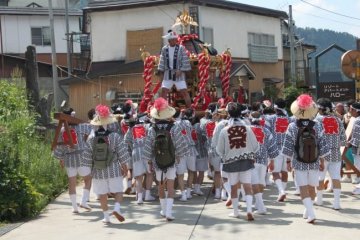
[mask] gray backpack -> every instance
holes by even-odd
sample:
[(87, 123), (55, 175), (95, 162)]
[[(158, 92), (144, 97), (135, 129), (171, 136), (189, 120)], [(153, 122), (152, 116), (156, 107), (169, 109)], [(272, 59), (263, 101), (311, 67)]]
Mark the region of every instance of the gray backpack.
[(104, 169), (108, 167), (113, 158), (113, 153), (110, 148), (109, 144), (109, 140), (108, 135), (111, 133), (108, 131), (101, 131), (101, 130), (95, 132), (95, 136), (93, 142), (93, 150), (92, 154), (93, 158), (93, 168), (98, 169)]

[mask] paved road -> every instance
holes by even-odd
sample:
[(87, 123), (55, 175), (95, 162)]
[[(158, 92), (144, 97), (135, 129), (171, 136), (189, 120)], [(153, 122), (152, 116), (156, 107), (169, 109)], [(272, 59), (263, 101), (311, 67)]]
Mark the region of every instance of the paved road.
[(241, 203), (242, 207), (240, 219), (229, 218), (228, 214), (233, 210), (225, 208), (224, 202), (215, 201), (209, 191), (211, 184), (207, 183), (204, 190), (208, 196), (200, 197), (195, 196), (192, 200), (186, 203), (175, 201), (174, 211), (175, 221), (168, 223), (160, 217), (158, 201), (139, 206), (133, 201), (135, 196), (127, 196), (121, 208), (127, 220), (123, 223), (118, 223), (115, 218), (111, 219), (113, 223), (105, 226), (101, 221), (103, 215), (96, 200), (92, 198), (90, 204), (93, 208), (93, 212), (82, 212), (72, 215), (68, 195), (64, 193), (48, 206), (46, 210), (37, 218), (22, 225), (1, 237), (1, 240), (43, 240), (78, 239), (95, 240), (104, 239), (110, 240), (115, 239), (144, 239), (148, 240), (157, 239), (181, 240), (194, 239), (249, 239), (253, 240), (260, 239), (315, 239), (319, 240), (324, 239), (328, 240), (335, 239), (360, 239), (360, 196), (352, 196), (351, 192), (353, 185), (349, 183), (343, 184), (343, 193), (341, 197), (343, 209), (339, 211), (331, 210), (331, 203), (332, 197), (328, 192), (324, 196), (324, 207), (315, 207), (316, 214), (318, 219), (315, 225), (308, 224), (302, 218), (303, 206), (298, 196), (293, 195), (294, 188), (289, 188), (286, 203), (277, 203), (274, 185), (266, 190), (265, 197), (269, 214), (264, 216), (255, 216), (255, 222), (246, 222), (245, 217), (245, 203)]

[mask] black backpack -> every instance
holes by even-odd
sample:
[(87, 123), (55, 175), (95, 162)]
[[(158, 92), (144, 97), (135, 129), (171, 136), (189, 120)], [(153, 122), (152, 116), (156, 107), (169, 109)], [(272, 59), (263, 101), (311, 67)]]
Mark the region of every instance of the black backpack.
[(155, 134), (154, 145), (154, 151), (155, 161), (158, 168), (164, 172), (170, 167), (174, 166), (175, 162), (175, 148), (172, 140), (170, 131), (173, 126), (173, 124), (168, 124), (166, 128), (164, 129), (160, 129), (155, 123), (154, 125)]
[(109, 141), (108, 136), (111, 132), (107, 130), (97, 130), (99, 131), (95, 131), (95, 136), (93, 142), (92, 160), (93, 159), (92, 167), (96, 169), (104, 169), (108, 167), (113, 158), (113, 153), (110, 148), (109, 145)]
[(315, 131), (313, 127), (316, 123), (312, 121), (311, 120), (307, 126), (304, 126), (299, 120), (297, 123), (298, 128), (298, 132), (297, 137), (295, 144), (295, 150), (297, 154), (297, 160), (303, 163), (313, 163), (317, 161), (319, 154), (318, 146)]

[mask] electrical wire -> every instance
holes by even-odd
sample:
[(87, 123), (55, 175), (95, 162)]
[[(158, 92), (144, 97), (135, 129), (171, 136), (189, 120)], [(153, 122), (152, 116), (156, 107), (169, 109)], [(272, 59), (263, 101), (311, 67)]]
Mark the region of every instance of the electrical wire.
[(343, 24), (348, 25), (354, 26), (356, 27), (360, 27), (360, 25), (349, 23), (344, 22), (336, 20), (329, 18), (324, 17), (309, 13), (303, 12), (305, 11), (298, 10), (295, 8), (293, 8), (293, 11), (303, 13), (301, 14), (307, 15), (318, 18), (325, 20), (327, 20)]
[(301, 0), (301, 2), (305, 3), (314, 7), (320, 9), (324, 11), (330, 12), (330, 13), (338, 15), (344, 17), (357, 20), (360, 20), (360, 18), (358, 18), (350, 16), (336, 12), (329, 10), (313, 4), (308, 2), (304, 0)]

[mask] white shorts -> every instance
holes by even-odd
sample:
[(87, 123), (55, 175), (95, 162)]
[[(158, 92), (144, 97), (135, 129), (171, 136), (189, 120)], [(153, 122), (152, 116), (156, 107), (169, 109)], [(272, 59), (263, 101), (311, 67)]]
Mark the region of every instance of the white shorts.
[(207, 171), (209, 167), (208, 166), (208, 159), (206, 158), (196, 158), (196, 171)]
[(196, 157), (194, 156), (188, 156), (180, 158), (180, 160), (179, 164), (176, 165), (176, 172), (179, 176), (180, 175), (184, 174), (187, 170), (194, 171), (196, 170)]
[(122, 176), (120, 177), (105, 179), (94, 179), (92, 180), (93, 192), (96, 194), (101, 195), (109, 193), (122, 193), (123, 191), (123, 178)]
[[(163, 176), (163, 180), (174, 180), (176, 176), (176, 168), (174, 167), (170, 167), (172, 168), (168, 168), (166, 174), (164, 171)], [(157, 181), (161, 181), (161, 179), (162, 171), (160, 170), (156, 170), (156, 177)]]
[(255, 167), (252, 171), (251, 181), (252, 185), (260, 184), (264, 186), (266, 186), (266, 181), (265, 181), (267, 166), (263, 165), (264, 164), (260, 164), (254, 163)]
[(69, 178), (71, 177), (75, 177), (75, 176), (79, 175), (83, 177), (89, 175), (91, 172), (91, 168), (89, 167), (80, 166), (82, 167), (75, 168), (69, 167), (71, 168), (66, 168), (66, 171)]
[(229, 178), (229, 173), (227, 172), (225, 172), (221, 169), (223, 169), (223, 163), (220, 164), (221, 177), (223, 178), (227, 178), (225, 179)]
[(221, 159), (220, 157), (216, 155), (217, 156), (209, 156), (210, 160), (210, 164), (213, 166), (214, 170), (214, 171), (218, 172), (220, 171), (220, 167)]
[(330, 162), (326, 161), (324, 162), (325, 164), (324, 171), (319, 171), (319, 180), (324, 180), (326, 175), (327, 170), (328, 171), (331, 179), (336, 180), (340, 180), (341, 178), (340, 174), (342, 161), (336, 162)]
[(309, 170), (305, 171), (295, 170), (294, 173), (297, 184), (299, 187), (308, 185), (316, 187), (319, 183), (319, 171), (317, 170)]
[(252, 170), (251, 169), (243, 172), (234, 172), (228, 173), (228, 180), (231, 186), (235, 185), (239, 182), (243, 184), (251, 184), (251, 174)]
[(186, 81), (177, 81), (167, 80), (163, 80), (162, 83), (161, 88), (171, 89), (173, 86), (174, 84), (177, 90), (187, 89)]
[(144, 161), (137, 161), (132, 164), (133, 166), (132, 171), (133, 177), (135, 177), (140, 176), (145, 174), (147, 170), (147, 166), (146, 166)]
[(279, 173), (283, 171), (286, 172), (287, 172), (286, 159), (286, 157), (280, 154), (281, 155), (279, 155), (275, 158), (274, 159), (274, 170), (271, 172), (275, 173)]

